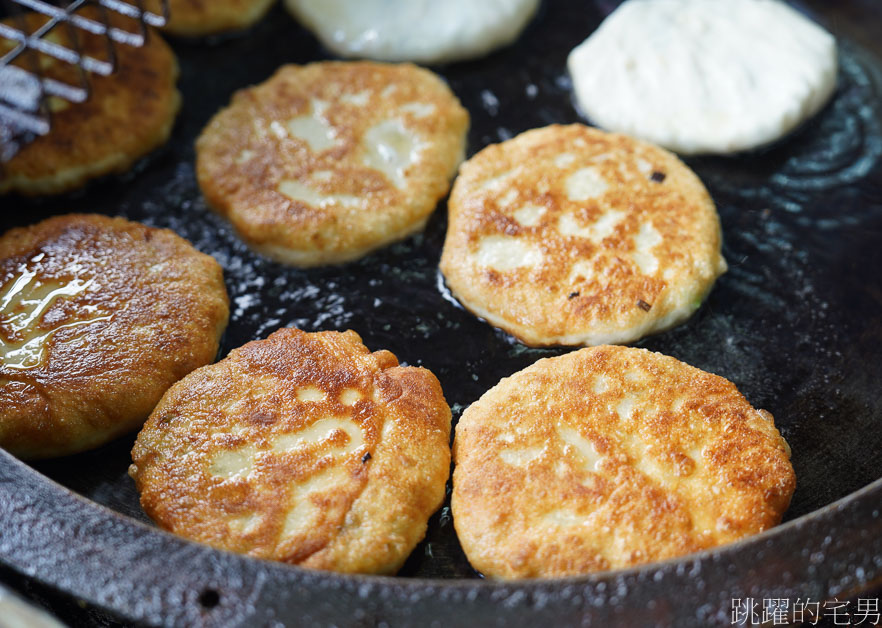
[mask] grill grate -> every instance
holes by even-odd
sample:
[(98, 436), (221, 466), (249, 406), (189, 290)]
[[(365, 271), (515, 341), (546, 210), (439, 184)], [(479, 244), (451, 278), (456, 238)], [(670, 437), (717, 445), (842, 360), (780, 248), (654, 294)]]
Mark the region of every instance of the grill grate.
[[(68, 2), (48, 2), (41, 0), (0, 0), (0, 17), (4, 12), (9, 18), (0, 24), (0, 98), (0, 162), (7, 161), (36, 136), (48, 134), (52, 121), (48, 98), (55, 97), (74, 103), (83, 102), (89, 97), (89, 73), (107, 76), (116, 70), (115, 46), (119, 44), (136, 47), (144, 46), (147, 35), (147, 26), (161, 27), (168, 22), (168, 0), (162, 0), (158, 11), (144, 10), (143, 1), (127, 2), (119, 0), (75, 0)], [(78, 33), (88, 33), (106, 38), (106, 55), (102, 59), (80, 53), (78, 43), (68, 48), (47, 38), (57, 28), (65, 28), (70, 42), (78, 42)], [(77, 69), (77, 82), (69, 83), (45, 76), (41, 69), (40, 57), (45, 55)], [(25, 23), (24, 10), (47, 15), (48, 21), (36, 31), (30, 32)], [(130, 18), (133, 29), (128, 30), (110, 22), (113, 13)], [(99, 8), (86, 16), (81, 12), (88, 6)]]

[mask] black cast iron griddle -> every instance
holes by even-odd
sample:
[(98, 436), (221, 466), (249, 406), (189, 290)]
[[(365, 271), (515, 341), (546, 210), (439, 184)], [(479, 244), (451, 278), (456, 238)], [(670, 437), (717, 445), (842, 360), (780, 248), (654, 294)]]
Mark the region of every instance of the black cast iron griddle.
[[(794, 135), (763, 151), (738, 156), (688, 159), (719, 205), (729, 268), (696, 316), (683, 326), (637, 343), (732, 380), (755, 406), (769, 409), (792, 448), (798, 486), (784, 525), (731, 546), (656, 565), (574, 579), (501, 584), (476, 579), (457, 542), (447, 505), (431, 519), (427, 536), (396, 578), (346, 576), (311, 572), (218, 551), (161, 533), (143, 515), (127, 470), (134, 434), (90, 453), (27, 466), (0, 452), (0, 561), (9, 568), (128, 619), (149, 624), (234, 626), (427, 624), (487, 626), (546, 622), (603, 625), (730, 625), (731, 598), (847, 599), (882, 584), (882, 392), (882, 74), (879, 59), (842, 40), (840, 82), (832, 103)], [(238, 88), (264, 80), (281, 64), (329, 58), (315, 39), (278, 8), (249, 32), (210, 43), (172, 42), (181, 61), (184, 107), (170, 144), (142, 162), (134, 173), (101, 181), (72, 196), (39, 201), (3, 197), (0, 227), (28, 224), (53, 214), (80, 211), (113, 214), (175, 230), (224, 266), (233, 315), (220, 353), (291, 324), (309, 331), (354, 328), (371, 349), (389, 348), (405, 363), (428, 367), (439, 377), (456, 419), (465, 407), (502, 378), (562, 349), (528, 349), (467, 313), (447, 294), (436, 270), (445, 231), (445, 206), (439, 207), (424, 233), (349, 265), (299, 271), (258, 258), (237, 240), (226, 223), (207, 210), (195, 182), (193, 141), (207, 120)], [(591, 32), (616, 3), (549, 0), (518, 43), (481, 60), (438, 68), (471, 113), (470, 153), (530, 128), (577, 121), (565, 68), (566, 53)]]

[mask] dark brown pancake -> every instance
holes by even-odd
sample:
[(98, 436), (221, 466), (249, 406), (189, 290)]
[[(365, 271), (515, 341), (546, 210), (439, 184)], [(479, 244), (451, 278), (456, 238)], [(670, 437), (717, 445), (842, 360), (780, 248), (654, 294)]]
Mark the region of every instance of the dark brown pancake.
[(42, 458), (69, 454), (93, 448), (140, 426), (168, 387), (195, 368), (213, 361), (228, 317), (228, 303), (220, 266), (169, 230), (156, 229), (122, 219), (93, 215), (66, 215), (5, 233), (0, 242), (0, 445), (21, 458)]
[[(28, 195), (56, 194), (80, 187), (88, 180), (109, 173), (126, 171), (137, 160), (165, 142), (169, 136), (180, 105), (180, 95), (175, 86), (178, 73), (177, 62), (171, 50), (156, 31), (150, 30), (146, 45), (141, 48), (117, 45), (118, 70), (110, 76), (90, 75), (91, 93), (86, 103), (71, 103), (55, 98), (50, 99), (52, 114), (52, 131), (27, 145), (0, 170), (0, 194), (13, 191)], [(46, 56), (38, 56), (44, 76), (73, 85), (81, 84), (77, 68)], [(79, 38), (83, 53), (99, 59), (107, 59), (106, 40), (101, 35), (84, 34)], [(46, 39), (73, 49), (67, 27), (58, 26)], [(27, 14), (25, 20), (30, 33), (46, 22), (44, 15)], [(131, 32), (138, 28), (132, 22), (113, 14), (111, 23)], [(11, 42), (0, 38), (0, 54), (11, 48)], [(95, 11), (83, 10), (80, 15), (95, 18)], [(17, 63), (27, 69), (29, 60), (21, 57)], [(18, 28), (18, 21), (6, 20), (8, 24)]]

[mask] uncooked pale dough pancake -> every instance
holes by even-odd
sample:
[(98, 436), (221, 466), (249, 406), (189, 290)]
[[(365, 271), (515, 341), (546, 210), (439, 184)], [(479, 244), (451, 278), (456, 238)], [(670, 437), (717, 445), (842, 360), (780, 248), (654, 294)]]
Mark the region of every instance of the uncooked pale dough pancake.
[[(272, 5), (274, 0), (169, 0), (170, 21), (162, 30), (174, 35), (190, 37), (207, 35), (245, 28), (261, 19)], [(161, 9), (160, 0), (150, 0), (144, 4), (146, 9), (159, 13)]]
[(463, 156), (469, 117), (449, 88), (433, 73), (408, 64), (392, 65), (363, 62), (324, 62), (301, 66), (285, 66), (263, 84), (236, 93), (230, 106), (214, 116), (197, 141), (197, 179), (209, 204), (232, 222), (239, 234), (258, 252), (280, 261), (300, 266), (339, 263), (355, 259), (374, 249), (421, 230), (437, 203), (449, 190), (449, 181)]
[(284, 0), (289, 11), (315, 33), (324, 45), (341, 56), (367, 58), (385, 61), (409, 61), (428, 64), (455, 61), (482, 56), (515, 40), (536, 12), (540, 0), (408, 0), (404, 2), (397, 0)]
[(151, 228), (119, 218), (76, 214), (52, 218), (29, 227), (13, 229), (0, 237), (0, 445), (21, 458), (47, 458), (91, 449), (141, 425), (169, 386), (194, 369), (214, 360), (228, 316), (228, 302), (220, 266), (169, 230)]
[[(13, 191), (28, 195), (55, 194), (72, 190), (101, 175), (128, 170), (134, 162), (165, 142), (170, 135), (180, 104), (180, 96), (175, 85), (178, 74), (177, 62), (171, 50), (155, 31), (150, 30), (147, 43), (141, 48), (117, 45), (118, 70), (110, 76), (90, 75), (91, 93), (86, 103), (71, 103), (51, 97), (52, 125), (50, 132), (27, 145), (0, 169), (0, 194)], [(77, 68), (45, 56), (39, 56), (43, 76), (74, 85), (81, 84)], [(78, 40), (84, 53), (99, 59), (107, 59), (106, 38), (82, 33)], [(45, 39), (74, 49), (67, 28), (59, 25)], [(46, 17), (28, 13), (26, 20), (30, 33), (44, 24)], [(115, 18), (111, 22), (132, 33), (136, 27), (130, 21)], [(0, 38), (0, 55), (11, 48), (11, 42)], [(28, 67), (28, 59), (21, 58), (16, 63)], [(94, 13), (86, 10), (77, 14), (94, 17)], [(17, 20), (7, 20), (7, 24), (17, 27)]]
[(171, 388), (154, 411), (135, 443), (131, 470), (145, 511), (161, 526), (179, 535), (224, 549), (316, 569), (364, 573), (395, 573), (425, 533), (428, 518), (443, 502), (450, 461), (449, 440), (451, 415), (437, 380), (428, 369), (401, 367), (390, 351), (369, 352), (355, 331), (310, 333), (285, 328), (260, 341), (248, 343), (218, 363), (198, 370)]
[(788, 445), (778, 432), (769, 413), (752, 408), (731, 382), (666, 356), (639, 349), (603, 345), (543, 360), (501, 381), (464, 412), (455, 430), (452, 511), (457, 535), (471, 564), (487, 576), (506, 578), (567, 576), (632, 566), (687, 554), (736, 540), (779, 524), (796, 485)]
[(754, 148), (781, 138), (819, 110), (835, 90), (837, 71), (836, 41), (829, 33), (781, 2), (771, 0), (628, 0), (603, 22), (596, 32), (571, 52), (568, 63), (578, 103), (591, 121), (608, 130), (629, 134), (682, 153), (726, 153)]
[(695, 174), (669, 152), (622, 135), (608, 134), (579, 124), (531, 130), (503, 143), (487, 147), (463, 165), (449, 200), (449, 224), (440, 266), (451, 292), (471, 311), (530, 345), (589, 345), (629, 342), (680, 323), (693, 313), (726, 266), (722, 257), (719, 221), (712, 200)]

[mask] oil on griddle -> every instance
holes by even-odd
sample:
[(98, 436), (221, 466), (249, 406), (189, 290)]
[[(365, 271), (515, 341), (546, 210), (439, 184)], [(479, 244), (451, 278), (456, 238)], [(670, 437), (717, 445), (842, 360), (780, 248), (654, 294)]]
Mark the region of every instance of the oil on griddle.
[[(882, 446), (882, 398), (877, 391), (882, 374), (882, 78), (877, 61), (845, 42), (841, 47), (841, 77), (833, 102), (794, 135), (762, 151), (738, 156), (688, 159), (717, 202), (724, 232), (724, 252), (730, 266), (698, 313), (686, 325), (638, 343), (731, 379), (755, 406), (769, 409), (792, 448), (798, 486), (787, 518), (792, 520), (878, 479)], [(262, 81), (283, 63), (301, 63), (329, 57), (316, 41), (278, 8), (251, 31), (209, 42), (172, 41), (181, 63), (184, 107), (170, 144), (146, 159), (129, 175), (103, 180), (72, 196), (40, 201), (3, 198), (0, 228), (30, 223), (53, 213), (94, 210), (173, 229), (223, 264), (231, 300), (232, 319), (221, 353), (289, 324), (310, 330), (354, 328), (371, 348), (388, 348), (407, 364), (426, 366), (438, 375), (455, 417), (500, 379), (543, 357), (563, 352), (555, 349), (528, 349), (468, 314), (445, 293), (436, 269), (446, 225), (443, 202), (423, 233), (349, 265), (298, 271), (256, 257), (237, 240), (226, 223), (206, 209), (195, 182), (193, 141), (205, 123), (237, 88)], [(571, 3), (547, 2), (519, 42), (482, 60), (434, 68), (447, 79), (472, 116), (469, 153), (533, 127), (580, 120), (571, 103), (565, 64), (567, 52), (595, 27), (614, 3), (598, 2), (588, 11)], [(127, 471), (133, 435), (94, 452), (34, 465), (49, 477), (94, 500), (145, 522)], [(447, 505), (431, 519), (427, 538), (415, 551), (400, 574), (413, 577), (476, 577), (458, 547)]]

